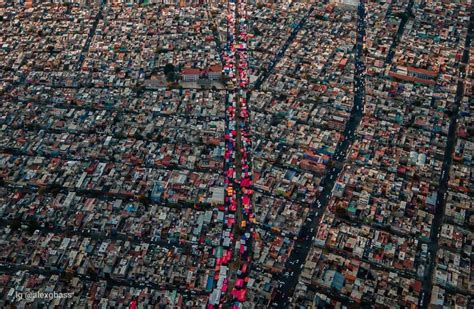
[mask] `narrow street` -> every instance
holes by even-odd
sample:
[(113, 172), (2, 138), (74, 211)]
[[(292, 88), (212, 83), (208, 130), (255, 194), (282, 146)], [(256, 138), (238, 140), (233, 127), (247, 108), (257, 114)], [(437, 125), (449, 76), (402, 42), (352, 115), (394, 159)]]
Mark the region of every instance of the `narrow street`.
[(269, 65), (264, 72), (258, 78), (255, 82), (253, 88), (258, 90), (264, 82), (270, 75), (273, 71), (273, 70), (276, 65), (281, 59), (292, 42), (293, 42), (301, 28), (303, 27), (307, 19), (311, 14), (315, 10), (312, 7), (305, 16), (303, 16), (292, 32), (283, 46), (279, 50)]
[[(397, 32), (391, 45), (385, 61), (385, 64), (390, 64), (394, 56), (396, 48), (404, 32), (405, 28), (405, 26), (412, 13), (412, 8), (414, 4), (414, 0), (410, 0), (408, 4), (405, 12), (401, 19)], [(391, 6), (390, 8), (390, 13), (391, 11)], [(389, 12), (387, 12), (388, 16)]]
[[(236, 102), (235, 107), (235, 127), (236, 133), (234, 154), (235, 153), (234, 165), (233, 167), (238, 179), (241, 172), (242, 168), (241, 159), (242, 161), (241, 154), (242, 145), (241, 138), (242, 137), (241, 130), (241, 119), (240, 115), (241, 111), (240, 104), (240, 95), (238, 89), (238, 85), (235, 85), (235, 88), (230, 90), (233, 95), (233, 101)], [(243, 219), (242, 211), (241, 196), (242, 192), (237, 182), (233, 184), (236, 191), (236, 202), (237, 206), (235, 212), (235, 222), (233, 226), (232, 232), (237, 240), (238, 239), (241, 231), (240, 225)], [(234, 260), (230, 265), (230, 271), (229, 286), (228, 290), (230, 300), (232, 297), (230, 294), (234, 288), (237, 277), (237, 272), (243, 263), (239, 254), (234, 254)], [(236, 39), (238, 36), (238, 28), (239, 14), (238, 10), (240, 2), (236, 1), (235, 17), (236, 24), (235, 31), (233, 34)], [(239, 77), (238, 64), (240, 60), (240, 56), (237, 51), (235, 54), (235, 63), (234, 72), (235, 76)], [(238, 78), (237, 79), (237, 83), (239, 83)]]
[[(237, 78), (237, 84), (233, 90), (235, 106), (235, 128), (236, 132), (235, 147), (235, 158), (234, 165), (236, 176), (235, 181), (236, 199), (235, 222), (233, 227), (233, 231), (236, 245), (240, 243), (240, 246), (234, 246), (236, 250), (230, 267), (229, 292), (231, 292), (234, 304), (240, 304), (245, 298), (241, 295), (245, 295), (247, 278), (250, 269), (251, 251), (251, 219), (252, 209), (251, 205), (245, 205), (245, 197), (248, 197), (247, 184), (244, 184), (244, 174), (249, 171), (249, 163), (250, 158), (245, 141), (249, 134), (248, 121), (249, 116), (245, 101), (247, 96), (248, 78), (247, 31), (247, 23), (246, 0), (237, 0), (235, 3), (235, 27), (234, 37), (236, 41), (235, 58), (235, 75)], [(243, 235), (245, 234), (250, 235), (249, 237)]]
[(225, 215), (223, 232), (221, 241), (225, 251), (226, 259), (215, 267), (219, 274), (214, 290), (211, 296), (210, 305), (216, 305), (238, 307), (245, 301), (246, 289), (251, 258), (251, 218), (253, 209), (248, 202), (251, 198), (248, 188), (251, 183), (248, 177), (250, 170), (248, 147), (247, 143), (249, 138), (248, 120), (249, 116), (246, 104), (248, 81), (246, 0), (242, 0), (228, 3), (227, 14), (227, 40), (225, 52), (223, 56), (224, 62), (224, 71), (228, 76), (229, 81), (227, 86), (226, 97), (225, 137), (226, 149), (224, 171), (226, 196), (224, 202)]
[[(155, 290), (165, 290), (176, 291), (186, 296), (191, 297), (197, 295), (208, 295), (207, 291), (190, 290), (186, 288), (177, 288), (176, 285), (170, 284), (164, 285), (156, 284), (152, 282), (140, 282), (124, 279), (122, 280), (106, 275), (102, 277), (94, 278), (91, 275), (74, 273), (70, 273), (74, 276), (79, 278), (83, 282), (89, 284), (97, 283), (100, 279), (107, 283), (107, 288), (109, 289), (113, 287), (131, 287), (139, 289), (149, 288)], [(68, 272), (67, 270), (59, 269), (47, 269), (42, 267), (14, 264), (4, 264), (0, 264), (0, 272), (3, 274), (15, 275), (20, 271), (25, 271), (32, 274), (48, 276), (57, 275), (61, 277), (67, 276)], [(63, 280), (68, 280), (64, 278)]]
[(82, 50), (77, 64), (76, 65), (76, 71), (80, 71), (83, 63), (85, 59), (86, 55), (89, 50), (92, 40), (95, 35), (97, 27), (97, 26), (100, 20), (103, 19), (103, 12), (106, 2), (107, 1), (103, 0), (101, 3), (99, 11), (96, 16), (93, 23), (89, 33), (85, 44), (84, 45)]
[[(65, 237), (74, 237), (89, 238), (96, 241), (128, 241), (133, 245), (137, 245), (145, 243), (169, 249), (180, 248), (190, 248), (194, 246), (200, 246), (196, 243), (184, 242), (173, 240), (155, 240), (148, 237), (144, 237), (140, 239), (136, 237), (126, 235), (122, 233), (114, 233), (110, 234), (103, 232), (95, 232), (80, 228), (73, 228), (69, 227), (61, 228), (47, 225), (38, 227), (37, 230), (42, 234), (59, 234)], [(13, 220), (0, 219), (0, 227), (12, 226)], [(27, 222), (23, 222), (23, 224), (27, 224)]]

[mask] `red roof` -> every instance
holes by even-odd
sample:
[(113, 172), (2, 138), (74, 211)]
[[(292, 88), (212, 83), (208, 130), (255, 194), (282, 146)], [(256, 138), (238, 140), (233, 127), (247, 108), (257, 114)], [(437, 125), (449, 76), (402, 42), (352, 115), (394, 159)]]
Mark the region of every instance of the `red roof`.
[(412, 76), (409, 76), (396, 73), (392, 71), (390, 71), (389, 74), (389, 76), (394, 78), (407, 81), (416, 82), (429, 85), (433, 85), (437, 83), (433, 80), (424, 79)]
[(201, 70), (193, 68), (186, 68), (182, 70), (182, 74), (185, 75), (199, 75), (201, 72)]
[(214, 65), (210, 67), (209, 68), (209, 72), (222, 72), (222, 66), (220, 65)]
[(437, 72), (430, 70), (423, 69), (421, 68), (411, 67), (407, 67), (408, 72), (411, 72), (423, 74), (428, 76), (435, 77), (437, 76)]

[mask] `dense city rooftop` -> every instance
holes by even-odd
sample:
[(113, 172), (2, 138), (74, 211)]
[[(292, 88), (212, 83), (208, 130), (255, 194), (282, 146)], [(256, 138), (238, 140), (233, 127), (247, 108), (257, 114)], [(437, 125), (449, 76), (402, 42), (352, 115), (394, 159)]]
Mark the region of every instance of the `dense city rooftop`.
[[(0, 308), (28, 308), (42, 305), (75, 308), (217, 308), (231, 303), (237, 308), (321, 308), (347, 306), (351, 308), (472, 308), (474, 284), (472, 260), (474, 239), (473, 106), (474, 48), (471, 44), (473, 22), (472, 0), (358, 0), (293, 1), (223, 0), (196, 1), (134, 0), (10, 0), (0, 1), (0, 147)], [(30, 298), (23, 296), (32, 293), (73, 293), (63, 298)]]

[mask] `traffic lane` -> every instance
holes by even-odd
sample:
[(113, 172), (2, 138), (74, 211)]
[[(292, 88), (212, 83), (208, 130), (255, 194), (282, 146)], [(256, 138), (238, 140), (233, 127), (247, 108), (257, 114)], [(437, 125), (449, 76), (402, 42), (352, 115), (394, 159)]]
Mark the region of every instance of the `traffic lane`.
[[(419, 303), (420, 307), (427, 307), (431, 297), (433, 282), (433, 275), (435, 264), (435, 257), (437, 253), (439, 244), (438, 233), (440, 230), (444, 214), (445, 199), (445, 195), (448, 188), (449, 172), (453, 160), (452, 155), (454, 151), (456, 136), (456, 125), (459, 114), (459, 108), (464, 92), (464, 84), (462, 80), (458, 80), (453, 114), (450, 118), (450, 123), (448, 131), (448, 141), (446, 145), (443, 163), (442, 174), (438, 191), (438, 197), (436, 211), (432, 227), (432, 232), (430, 236), (429, 252), (433, 258), (430, 261), (426, 270), (427, 276), (423, 282), (422, 293), (419, 299)], [(460, 68), (460, 73), (465, 73), (466, 66), (469, 59), (469, 48), (471, 44), (472, 37), (474, 26), (474, 16), (471, 12), (469, 28), (468, 30)]]
[[(84, 282), (91, 282), (106, 281), (108, 287), (119, 286), (123, 286), (143, 289), (146, 288), (156, 290), (164, 290), (177, 291), (181, 294), (189, 296), (202, 295), (209, 295), (209, 291), (197, 290), (190, 290), (185, 287), (177, 287), (176, 285), (164, 284), (157, 284), (150, 282), (140, 282), (123, 279), (116, 279), (107, 274), (103, 276), (98, 276), (98, 279), (95, 279), (91, 276), (77, 273), (73, 273), (74, 276), (80, 278)], [(7, 263), (0, 263), (0, 273), (14, 275), (19, 271), (24, 271), (30, 274), (48, 275), (48, 276), (65, 274), (69, 271), (58, 268), (52, 270), (42, 266), (37, 266), (33, 267), (28, 265), (24, 265)]]
[[(291, 274), (285, 277), (285, 283), (280, 290), (292, 293), (301, 272), (303, 263), (305, 261), (313, 242), (312, 236), (316, 231), (323, 213), (324, 209), (316, 210), (313, 208), (308, 218), (305, 222), (302, 228), (298, 239), (295, 244), (295, 247), (292, 252), (291, 257), (285, 265), (285, 269)], [(329, 177), (329, 185), (326, 185), (319, 199), (318, 199), (321, 205), (326, 205), (330, 197), (332, 185), (331, 184), (333, 178), (335, 181), (335, 176), (340, 172), (341, 168), (334, 168), (328, 173)], [(287, 297), (287, 293), (280, 292), (277, 296), (274, 301), (277, 305), (276, 308), (283, 308), (283, 306)]]
[(276, 65), (281, 59), (292, 42), (293, 42), (303, 25), (314, 10), (312, 6), (307, 14), (302, 18), (300, 20), (293, 30), (292, 32), (284, 44), (279, 50), (267, 68), (264, 74), (260, 75), (260, 76), (254, 84), (254, 89), (259, 89), (263, 83), (273, 71), (273, 70)]
[[(292, 293), (302, 270), (302, 266), (312, 246), (313, 238), (308, 234), (314, 235), (331, 194), (332, 189), (337, 178), (342, 169), (338, 167), (332, 167), (323, 179), (321, 185), (323, 189), (317, 203), (313, 204), (311, 208), (311, 212), (304, 224), (301, 230), (300, 237), (297, 242), (290, 258), (285, 265), (288, 270), (286, 273), (290, 274), (285, 280), (284, 288), (278, 289), (275, 301), (276, 308), (284, 308), (288, 303), (288, 297), (287, 293)], [(358, 37), (358, 43), (356, 46), (356, 64), (355, 79), (354, 83), (356, 87), (354, 101), (354, 105), (351, 111), (351, 115), (349, 119), (343, 134), (343, 139), (336, 148), (335, 155), (346, 154), (348, 149), (355, 137), (355, 130), (359, 123), (362, 116), (361, 108), (363, 104), (364, 90), (365, 83), (363, 80), (365, 67), (360, 60), (362, 52), (362, 45), (360, 41), (363, 39), (363, 35)], [(365, 8), (362, 1), (359, 10), (359, 18), (363, 19)], [(365, 24), (363, 21), (357, 29), (365, 35)]]
[[(309, 218), (311, 220), (306, 220), (306, 224), (302, 227), (301, 232), (292, 254), (292, 260), (287, 262), (286, 268), (292, 275), (285, 277), (285, 283), (282, 289), (279, 289), (274, 301), (275, 305), (274, 308), (285, 308), (289, 301), (284, 301), (288, 296), (286, 292), (280, 292), (280, 290), (287, 291), (291, 294), (294, 292), (292, 287), (296, 286), (298, 279), (303, 267), (302, 266), (308, 254), (313, 242), (313, 236), (318, 227), (325, 209), (317, 207), (317, 211), (312, 208), (312, 213)], [(318, 200), (322, 205), (326, 205), (331, 196), (332, 187), (336, 181), (337, 177), (342, 170), (342, 168), (334, 167), (326, 174), (323, 193)], [(356, 136), (353, 134), (341, 143), (345, 146), (344, 149), (347, 149), (349, 145), (349, 140), (352, 140)]]
[[(306, 258), (312, 245), (313, 240), (312, 237), (317, 229), (321, 218), (326, 208), (321, 205), (326, 205), (331, 196), (331, 192), (338, 175), (342, 170), (342, 168), (336, 167), (332, 167), (327, 173), (321, 184), (324, 188), (320, 196), (316, 205), (312, 205), (311, 211), (300, 232), (299, 237), (290, 258), (285, 265), (288, 270), (292, 274), (285, 278), (284, 288), (279, 290), (289, 291), (291, 294), (296, 284), (302, 269), (302, 265)], [(338, 153), (346, 153), (351, 141), (355, 138), (355, 129), (358, 124), (357, 118), (352, 119), (345, 131), (345, 138), (339, 145), (341, 146), (335, 151)], [(278, 304), (276, 308), (284, 308), (282, 307), (288, 294), (280, 292), (275, 298), (275, 303)]]

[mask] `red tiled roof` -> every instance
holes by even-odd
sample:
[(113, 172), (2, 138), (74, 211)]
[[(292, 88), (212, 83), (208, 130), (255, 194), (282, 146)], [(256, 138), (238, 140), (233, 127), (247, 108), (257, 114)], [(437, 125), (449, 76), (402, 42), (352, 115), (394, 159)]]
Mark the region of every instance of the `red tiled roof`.
[(433, 85), (437, 83), (433, 80), (429, 80), (416, 77), (399, 74), (392, 71), (390, 73), (389, 71), (389, 76), (394, 78), (407, 81), (416, 82), (429, 85)]
[(185, 75), (193, 75), (200, 74), (201, 72), (201, 70), (193, 68), (186, 68), (182, 70), (182, 74)]
[(413, 67), (407, 67), (408, 72), (420, 73), (421, 74), (427, 75), (432, 77), (436, 77), (438, 73), (435, 71), (429, 70)]
[(210, 67), (209, 68), (209, 72), (222, 72), (222, 66), (220, 65), (214, 65)]

